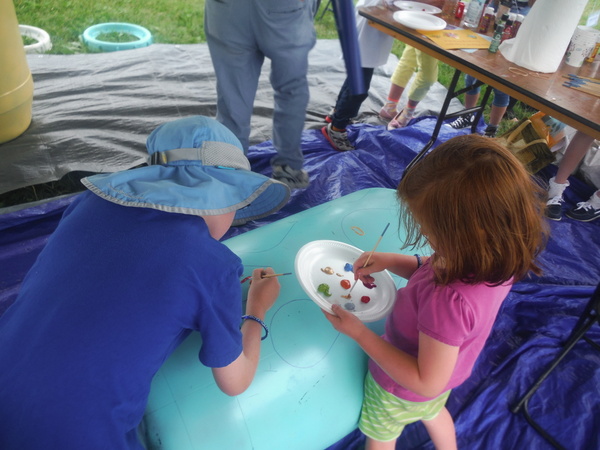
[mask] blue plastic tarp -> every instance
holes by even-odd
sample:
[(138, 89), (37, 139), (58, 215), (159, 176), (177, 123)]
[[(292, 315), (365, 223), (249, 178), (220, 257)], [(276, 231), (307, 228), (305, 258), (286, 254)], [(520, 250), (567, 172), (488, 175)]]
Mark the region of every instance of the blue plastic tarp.
[[(522, 415), (512, 415), (509, 408), (547, 366), (569, 334), (600, 278), (600, 221), (585, 223), (564, 219), (559, 222), (550, 222), (552, 236), (541, 258), (544, 274), (516, 284), (504, 304), (488, 341), (469, 380), (453, 391), (447, 405), (455, 420), (459, 447), (466, 449), (498, 448), (525, 449), (545, 449), (551, 447), (525, 421)], [(374, 187), (395, 188), (405, 167), (428, 140), (435, 122), (431, 116), (416, 119), (409, 127), (389, 132), (382, 126), (359, 124), (349, 126), (349, 136), (358, 150), (341, 153), (333, 150), (318, 130), (305, 130), (302, 143), (306, 161), (305, 167), (311, 176), (311, 185), (307, 190), (294, 191), (289, 203), (281, 211), (267, 218), (230, 230), (227, 238), (359, 190)], [(530, 409), (536, 420), (569, 449), (585, 449), (600, 448), (600, 353), (584, 341), (580, 341), (569, 355), (545, 382), (530, 402)], [(29, 208), (0, 215), (0, 314), (14, 301), (22, 279), (73, 197), (67, 197)], [(398, 442), (397, 448), (434, 448), (422, 425), (418, 423), (407, 427)], [(275, 152), (270, 141), (251, 147), (249, 154), (253, 170), (270, 175), (269, 161)], [(589, 198), (594, 189), (573, 177), (566, 193), (565, 209)], [(358, 449), (365, 441), (358, 431), (329, 448), (335, 450)], [(466, 131), (459, 131), (444, 125), (437, 143)], [(556, 172), (555, 166), (548, 166), (539, 175), (544, 181)], [(600, 342), (600, 326), (594, 326), (588, 334), (591, 339)]]

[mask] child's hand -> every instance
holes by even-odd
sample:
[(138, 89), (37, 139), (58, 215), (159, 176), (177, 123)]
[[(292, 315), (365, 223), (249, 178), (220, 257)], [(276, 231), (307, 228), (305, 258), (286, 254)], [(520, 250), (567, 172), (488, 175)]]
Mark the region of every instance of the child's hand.
[(276, 300), (280, 292), (280, 284), (277, 277), (269, 278), (261, 278), (265, 275), (274, 273), (273, 268), (259, 269), (254, 269), (248, 293), (246, 313), (263, 318), (265, 313), (270, 309)]
[[(355, 262), (353, 266), (354, 276), (355, 280), (359, 278), (362, 282), (369, 283), (373, 283), (374, 279), (370, 274), (380, 272), (387, 268), (387, 260), (386, 253), (374, 252), (370, 258), (371, 252), (364, 252)], [(367, 261), (368, 259), (368, 266), (363, 267)]]
[(354, 314), (346, 310), (339, 305), (335, 304), (332, 306), (333, 314), (326, 311), (322, 310), (325, 316), (336, 330), (346, 335), (355, 340), (356, 340), (366, 327)]

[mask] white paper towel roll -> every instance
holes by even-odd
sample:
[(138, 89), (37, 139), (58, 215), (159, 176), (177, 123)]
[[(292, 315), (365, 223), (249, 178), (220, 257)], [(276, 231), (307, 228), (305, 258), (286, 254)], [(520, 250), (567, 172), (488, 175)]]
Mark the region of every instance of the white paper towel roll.
[(529, 70), (546, 73), (555, 72), (559, 66), (584, 10), (587, 0), (537, 0), (526, 17), (515, 38), (504, 41), (499, 48), (504, 57), (510, 61)]

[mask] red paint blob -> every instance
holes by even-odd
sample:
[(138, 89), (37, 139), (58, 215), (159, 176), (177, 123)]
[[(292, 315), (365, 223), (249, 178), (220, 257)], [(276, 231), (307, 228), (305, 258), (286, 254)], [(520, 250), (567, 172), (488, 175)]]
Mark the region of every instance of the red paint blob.
[(341, 287), (345, 289), (350, 289), (351, 285), (350, 281), (345, 279), (340, 282)]
[(361, 298), (361, 302), (364, 303), (369, 303), (371, 299), (370, 298), (369, 296), (362, 296)]

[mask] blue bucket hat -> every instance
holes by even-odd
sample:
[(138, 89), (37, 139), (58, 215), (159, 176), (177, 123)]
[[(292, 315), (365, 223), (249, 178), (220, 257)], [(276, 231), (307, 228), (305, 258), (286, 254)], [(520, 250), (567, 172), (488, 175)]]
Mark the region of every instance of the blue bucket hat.
[(156, 128), (147, 139), (147, 147), (149, 154), (149, 166), (111, 174), (102, 174), (84, 178), (81, 182), (95, 194), (107, 200), (124, 206), (150, 208), (168, 212), (205, 216), (218, 215), (237, 211), (232, 225), (236, 226), (270, 215), (285, 205), (290, 197), (290, 188), (285, 184), (252, 171), (239, 141), (232, 132), (216, 120), (202, 116), (194, 116), (166, 123)]

